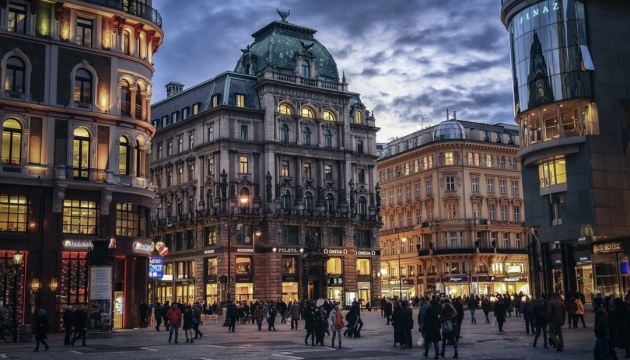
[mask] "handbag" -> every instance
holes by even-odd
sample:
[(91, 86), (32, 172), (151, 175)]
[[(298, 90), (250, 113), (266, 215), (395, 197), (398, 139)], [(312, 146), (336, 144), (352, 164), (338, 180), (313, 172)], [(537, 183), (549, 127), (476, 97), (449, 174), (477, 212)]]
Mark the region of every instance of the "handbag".
[(448, 333), (453, 331), (453, 325), (451, 320), (447, 320), (442, 323), (442, 332), (444, 333)]

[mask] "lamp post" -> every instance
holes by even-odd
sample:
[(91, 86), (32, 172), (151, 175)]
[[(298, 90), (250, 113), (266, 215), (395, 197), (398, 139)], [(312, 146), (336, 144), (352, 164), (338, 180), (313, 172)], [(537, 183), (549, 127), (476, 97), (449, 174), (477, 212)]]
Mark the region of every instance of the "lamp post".
[(19, 280), (20, 276), (21, 264), (23, 260), (23, 255), (18, 249), (13, 255), (13, 260), (14, 274), (13, 285), (12, 308), (12, 320), (14, 329), (13, 336), (13, 342), (18, 342), (18, 318), (17, 313), (18, 309), (17, 305), (19, 288)]
[(398, 250), (398, 260), (399, 280), (399, 289), (400, 301), (402, 301), (402, 276), (401, 257), (401, 252), (402, 244), (406, 242), (407, 238), (403, 235), (404, 236), (400, 239), (401, 243)]

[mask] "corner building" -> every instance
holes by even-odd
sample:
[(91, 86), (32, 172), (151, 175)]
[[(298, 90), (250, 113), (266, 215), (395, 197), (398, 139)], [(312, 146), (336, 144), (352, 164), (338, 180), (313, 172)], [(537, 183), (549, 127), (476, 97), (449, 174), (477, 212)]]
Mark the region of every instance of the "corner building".
[[(151, 1), (28, 1), (10, 0), (0, 2), (0, 57), (1, 61), (0, 122), (2, 126), (0, 176), (0, 303), (9, 311), (16, 306), (18, 323), (28, 323), (40, 307), (47, 311), (52, 329), (59, 330), (62, 324), (62, 315), (67, 306), (87, 306), (90, 295), (86, 257), (91, 241), (99, 237), (114, 237), (117, 243), (112, 281), (116, 305), (113, 310), (113, 328), (132, 328), (139, 325), (137, 303), (146, 298), (148, 257), (151, 251), (151, 242), (148, 236), (149, 212), (155, 196), (148, 179), (148, 156), (154, 128), (149, 122), (153, 55), (163, 40), (160, 14), (151, 7)], [(12, 256), (18, 251), (24, 255), (17, 281), (17, 290), (13, 285)]]
[(526, 219), (530, 237), (530, 251), (534, 293), (581, 291), (589, 302), (596, 293), (622, 295), (628, 291), (628, 253), (630, 249), (630, 184), (627, 180), (630, 170), (629, 148), (630, 106), (629, 98), (630, 66), (627, 61), (630, 45), (627, 41), (617, 41), (630, 35), (630, 6), (627, 2), (610, 0), (594, 1), (589, 0), (539, 1), (503, 0), (501, 15), (510, 37), (514, 94), (515, 121), (519, 126), (522, 139), (519, 155), (522, 164)]
[(529, 278), (521, 179), (517, 157), (519, 140), (518, 127), (512, 125), (475, 123), (453, 119), (399, 138), (381, 147), (378, 163), (379, 182), (381, 186), (381, 214), (384, 224), (380, 232), (382, 249), (381, 264), (382, 296), (390, 298), (396, 296), (409, 299), (419, 296), (443, 293), (453, 296), (519, 293), (529, 294)]
[(152, 237), (170, 249), (165, 259), (164, 276), (156, 281), (156, 298), (161, 301), (193, 302), (199, 300), (209, 303), (227, 301), (316, 299), (326, 297), (349, 304), (354, 298), (372, 299), (380, 294), (380, 282), (375, 279), (379, 269), (378, 214), (375, 199), (376, 131), (375, 120), (356, 93), (350, 92), (345, 77), (340, 77), (333, 57), (314, 36), (315, 30), (283, 21), (271, 22), (253, 34), (254, 41), (245, 48), (233, 71), (223, 73), (185, 90), (180, 83), (167, 84), (167, 98), (152, 105), (153, 121), (158, 130), (154, 140), (151, 165), (152, 182), (158, 186), (159, 202), (151, 224)]

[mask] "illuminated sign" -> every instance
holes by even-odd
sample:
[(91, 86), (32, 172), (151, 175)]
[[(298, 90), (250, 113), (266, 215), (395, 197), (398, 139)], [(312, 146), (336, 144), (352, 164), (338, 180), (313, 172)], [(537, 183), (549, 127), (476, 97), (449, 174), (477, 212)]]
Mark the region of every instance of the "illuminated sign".
[(63, 241), (63, 247), (67, 249), (92, 248), (93, 247), (92, 240), (78, 240), (68, 239)]
[(323, 253), (326, 254), (339, 255), (343, 255), (347, 254), (347, 249), (323, 249)]
[(517, 19), (518, 23), (522, 24), (524, 21), (528, 21), (533, 19), (543, 14), (547, 14), (553, 11), (560, 11), (560, 2), (556, 1), (553, 1), (543, 5), (542, 3), (537, 6), (530, 7), (530, 9), (520, 15)]
[(374, 250), (355, 250), (354, 253), (357, 256), (375, 256), (379, 255), (379, 252)]
[(254, 249), (252, 248), (239, 248), (235, 250), (239, 253), (253, 253), (254, 251)]
[(611, 242), (613, 243), (595, 244), (593, 246), (593, 254), (610, 253), (615, 252), (619, 252), (623, 251), (622, 243), (618, 242)]
[(164, 261), (163, 257), (151, 257), (149, 263), (149, 278), (158, 278), (158, 279), (163, 277), (163, 269)]
[[(273, 248), (272, 250), (273, 252), (284, 253), (302, 253), (304, 250), (301, 248)], [(252, 251), (253, 253), (253, 250)]]
[(154, 249), (153, 244), (149, 242), (150, 243), (138, 241), (133, 242), (133, 249), (134, 251), (151, 253)]

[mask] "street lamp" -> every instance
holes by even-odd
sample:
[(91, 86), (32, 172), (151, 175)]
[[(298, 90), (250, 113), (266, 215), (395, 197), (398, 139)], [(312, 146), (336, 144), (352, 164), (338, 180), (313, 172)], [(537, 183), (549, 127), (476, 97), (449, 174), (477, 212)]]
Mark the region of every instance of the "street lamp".
[(24, 256), (18, 249), (13, 255), (13, 260), (14, 274), (13, 285), (12, 308), (12, 320), (14, 329), (13, 336), (13, 342), (17, 343), (18, 331), (18, 318), (17, 313), (18, 309), (17, 306), (19, 287), (18, 289), (20, 276), (21, 264)]
[(402, 244), (406, 242), (407, 238), (403, 235), (402, 239), (400, 239), (401, 243), (398, 250), (398, 260), (399, 280), (399, 288), (400, 300), (401, 302), (403, 297), (402, 294), (402, 274), (401, 259), (400, 254), (401, 256), (401, 249), (403, 245)]

